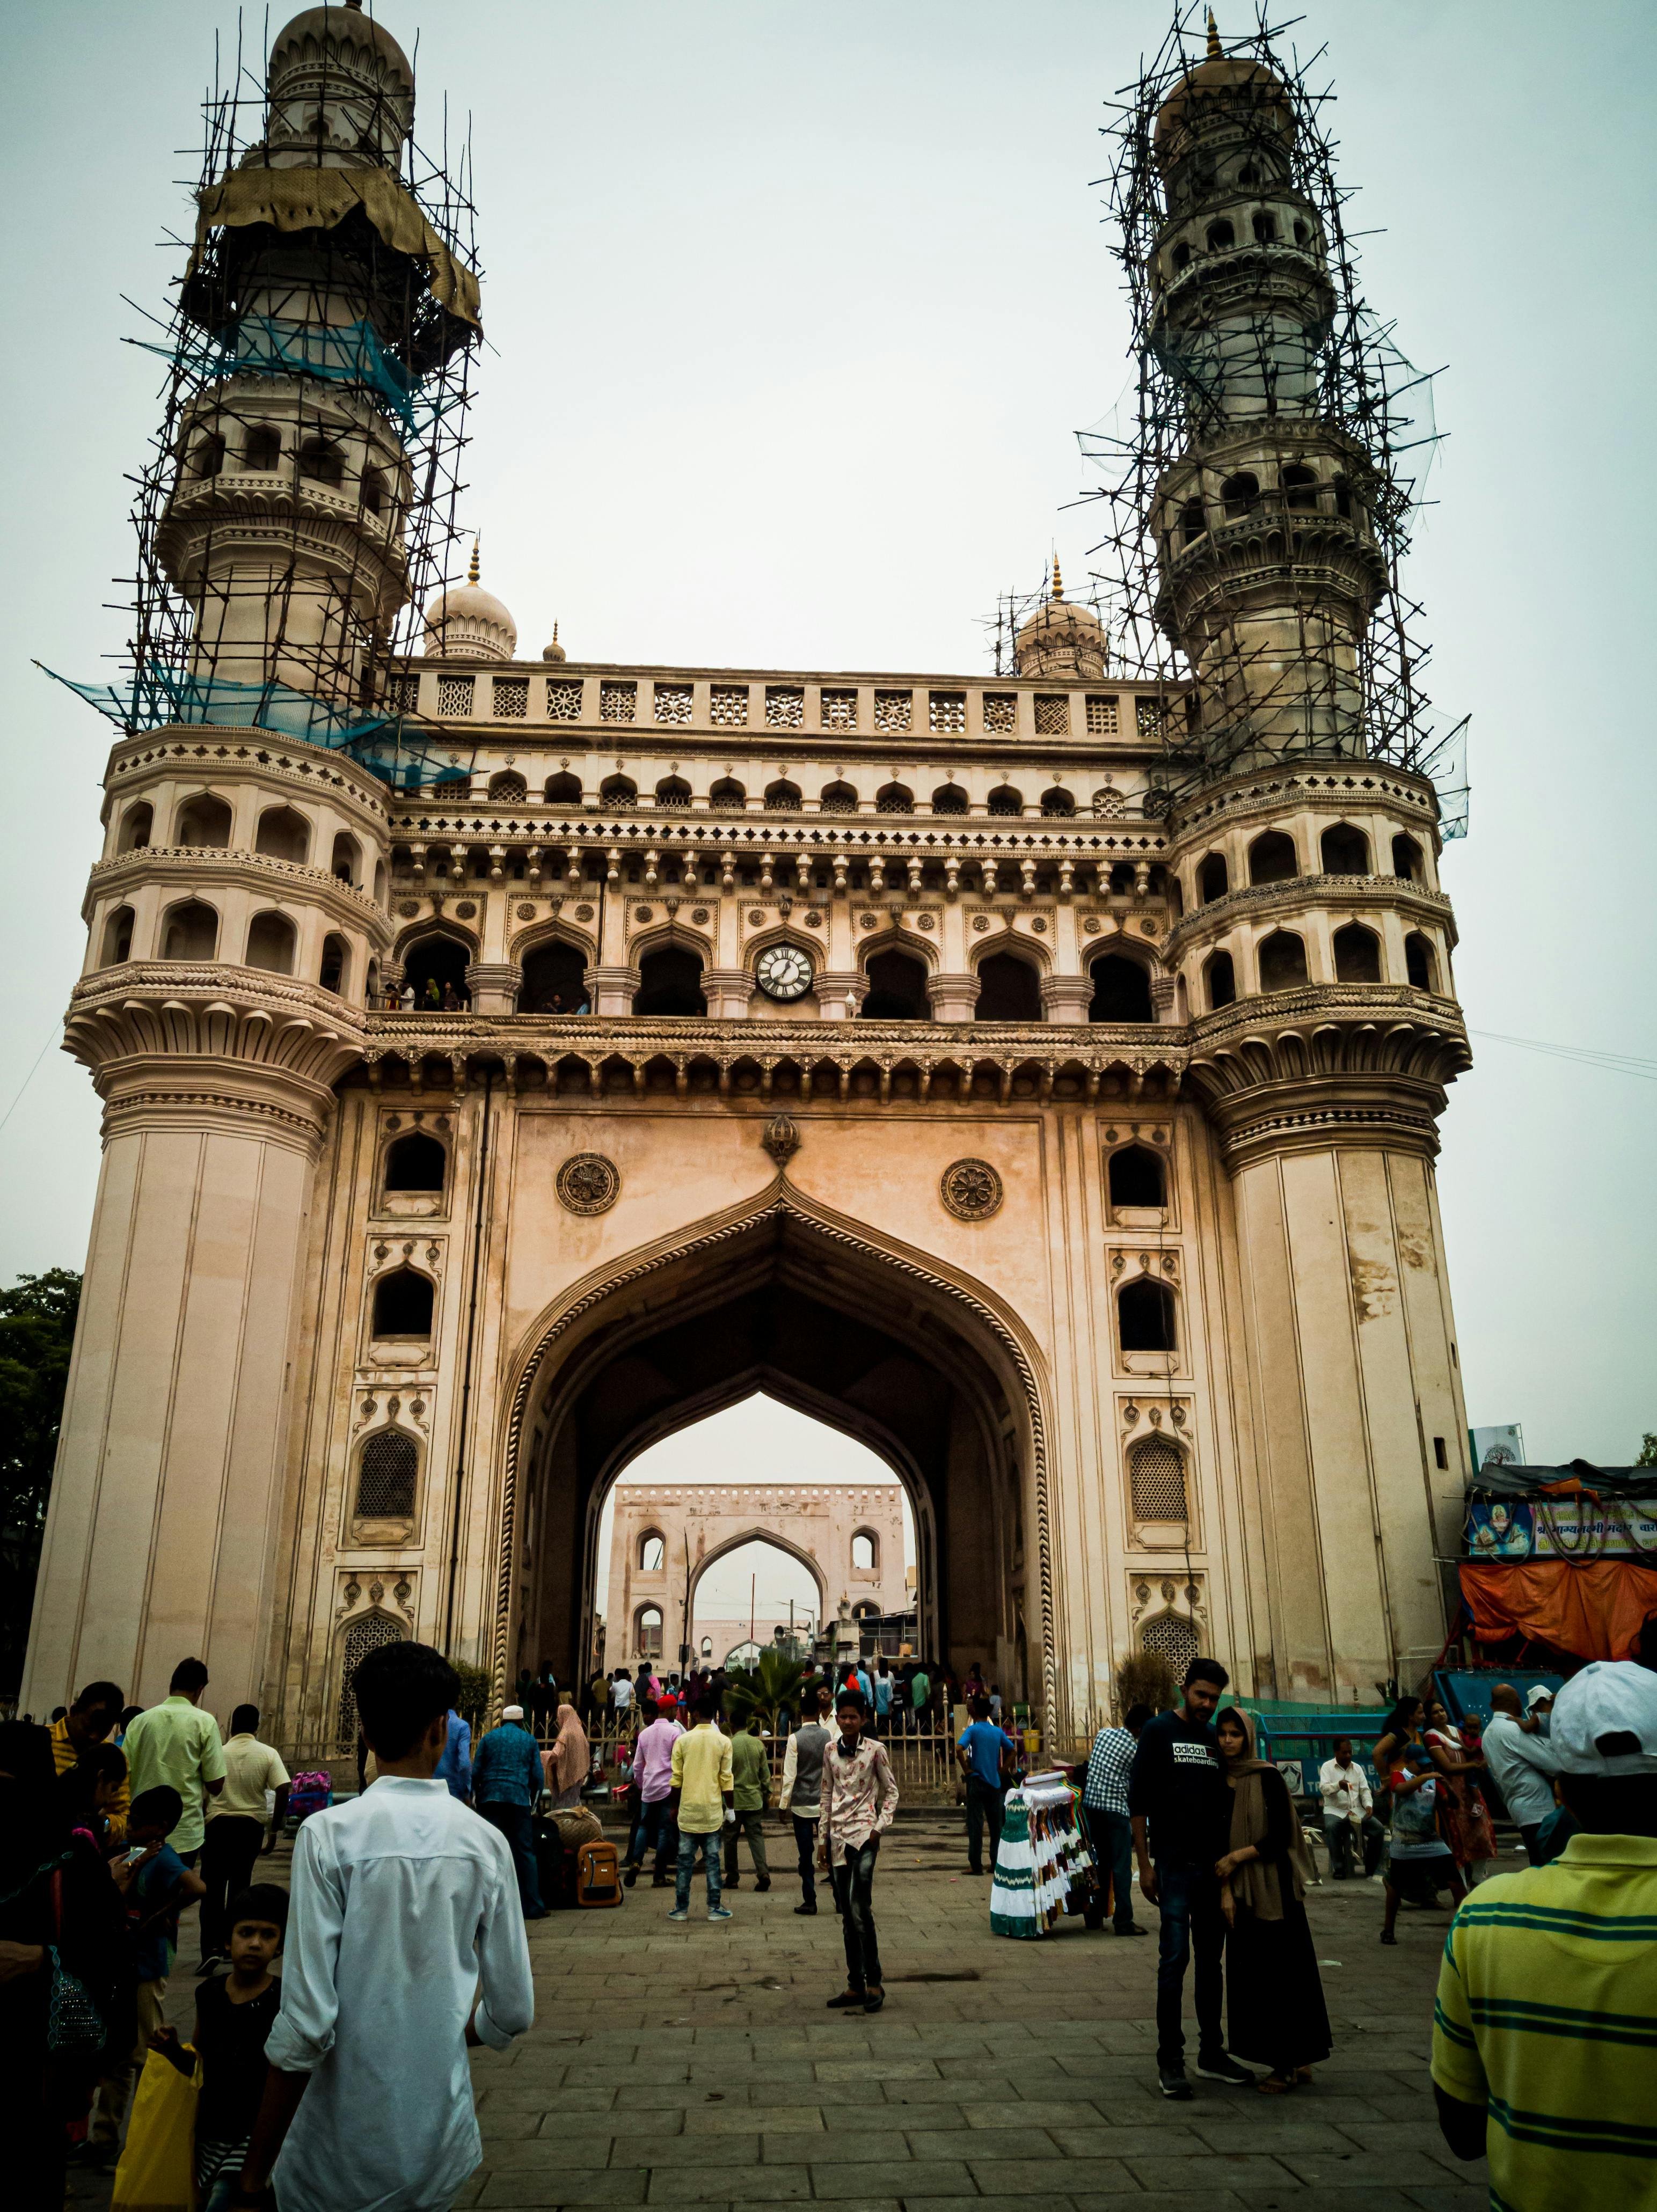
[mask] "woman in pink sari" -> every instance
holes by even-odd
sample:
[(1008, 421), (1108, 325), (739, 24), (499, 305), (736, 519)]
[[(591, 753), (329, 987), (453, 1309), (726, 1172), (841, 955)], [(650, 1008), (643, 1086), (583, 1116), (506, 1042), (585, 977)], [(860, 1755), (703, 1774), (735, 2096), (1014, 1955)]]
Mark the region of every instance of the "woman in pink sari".
[(560, 1702), (557, 1710), (557, 1733), (552, 1744), (541, 1754), (547, 1790), (553, 1798), (553, 1812), (581, 1806), (581, 1790), (589, 1777), (591, 1753), (588, 1739), (573, 1705)]

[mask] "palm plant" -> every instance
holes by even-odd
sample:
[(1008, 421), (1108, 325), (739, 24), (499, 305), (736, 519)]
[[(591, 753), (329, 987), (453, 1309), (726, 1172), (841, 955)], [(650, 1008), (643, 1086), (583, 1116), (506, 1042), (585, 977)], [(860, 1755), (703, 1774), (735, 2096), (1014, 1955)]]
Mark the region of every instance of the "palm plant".
[(801, 1686), (808, 1671), (807, 1663), (773, 1650), (762, 1650), (752, 1668), (732, 1671), (727, 1680), (726, 1702), (732, 1722), (746, 1725), (754, 1713), (758, 1712), (769, 1732), (776, 1733), (780, 1711), (786, 1706), (797, 1711)]

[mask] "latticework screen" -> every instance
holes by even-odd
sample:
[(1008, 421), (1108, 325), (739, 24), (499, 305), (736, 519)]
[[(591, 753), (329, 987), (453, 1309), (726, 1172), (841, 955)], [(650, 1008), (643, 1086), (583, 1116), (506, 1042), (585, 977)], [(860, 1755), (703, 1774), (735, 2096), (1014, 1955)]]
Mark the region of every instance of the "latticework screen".
[(358, 1721), (354, 1685), (356, 1668), (372, 1650), (402, 1638), (402, 1630), (390, 1616), (376, 1612), (365, 1616), (348, 1627), (343, 1642), (340, 1690), (336, 1741), (338, 1753), (349, 1753), (356, 1748)]
[(1130, 1451), (1129, 1464), (1132, 1511), (1136, 1521), (1182, 1522), (1188, 1520), (1188, 1502), (1184, 1455), (1176, 1445), (1158, 1436), (1140, 1441)]
[(1167, 1657), (1173, 1669), (1176, 1681), (1183, 1681), (1185, 1670), (1199, 1652), (1199, 1642), (1190, 1623), (1176, 1613), (1163, 1613), (1146, 1623), (1141, 1632), (1141, 1643), (1146, 1650)]
[(417, 1468), (417, 1450), (411, 1439), (393, 1431), (383, 1431), (369, 1437), (364, 1445), (359, 1463), (356, 1516), (358, 1519), (409, 1518), (413, 1515)]

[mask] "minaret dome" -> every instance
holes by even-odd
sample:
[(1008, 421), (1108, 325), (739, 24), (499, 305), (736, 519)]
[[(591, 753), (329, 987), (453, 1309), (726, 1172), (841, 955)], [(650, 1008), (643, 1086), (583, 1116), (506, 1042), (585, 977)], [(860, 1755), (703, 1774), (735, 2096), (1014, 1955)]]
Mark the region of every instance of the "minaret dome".
[(425, 609), (424, 657), (433, 659), (461, 660), (511, 660), (516, 652), (517, 629), (514, 618), (500, 599), (481, 587), (478, 548), (475, 543), (466, 585), (438, 592)]
[(396, 40), (354, 0), (310, 8), (295, 16), (272, 41), (267, 74), (269, 107), (265, 160), (271, 167), (395, 167), (414, 118), (413, 69)]

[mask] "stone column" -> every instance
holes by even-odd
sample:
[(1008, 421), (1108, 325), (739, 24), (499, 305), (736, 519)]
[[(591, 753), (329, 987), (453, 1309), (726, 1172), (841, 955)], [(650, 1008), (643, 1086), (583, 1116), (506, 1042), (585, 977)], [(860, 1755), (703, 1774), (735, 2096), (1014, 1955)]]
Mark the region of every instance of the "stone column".
[(745, 968), (704, 968), (702, 980), (710, 1018), (733, 1019), (746, 1018), (753, 981)]
[(819, 971), (816, 985), (821, 1018), (836, 1021), (855, 1016), (868, 992), (868, 979), (861, 969), (824, 969)]
[(517, 996), (522, 982), (522, 968), (515, 962), (473, 962), (467, 968), (466, 979), (473, 1010), (480, 1015), (500, 1016), (515, 1013), (517, 1009)]
[(361, 1052), (356, 1018), (338, 998), (307, 984), (253, 972), (155, 962), (91, 975), (76, 988), (66, 1027), (66, 1045), (90, 1070), (105, 1102), (103, 1161), (24, 1680), (25, 1707), (46, 1711), (92, 1677), (114, 1678), (141, 1705), (162, 1698), (177, 1662), (196, 1655), (211, 1669), (214, 1709), (262, 1699), (288, 1430), (289, 1374), (312, 1178), (337, 1081)]
[(587, 981), (594, 1013), (600, 1016), (631, 1015), (641, 980), (639, 969), (630, 966), (593, 966), (587, 969)]
[(928, 978), (927, 991), (934, 1018), (941, 1022), (969, 1023), (974, 1018), (980, 983), (975, 972), (958, 974), (935, 974)]
[(1087, 1024), (1093, 992), (1091, 976), (1048, 974), (1041, 980), (1040, 998), (1046, 1021), (1056, 1024)]

